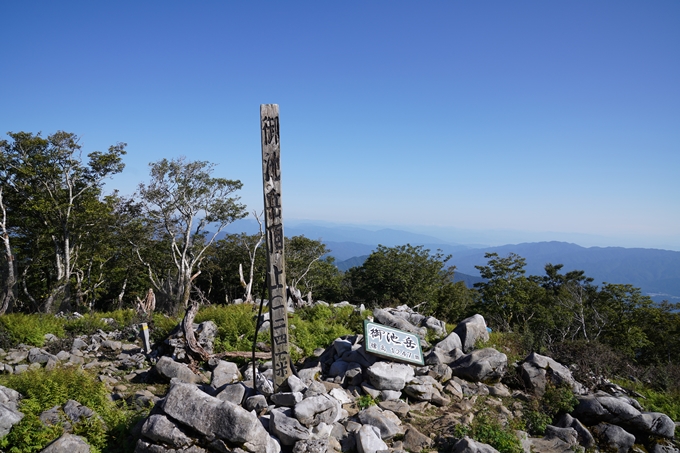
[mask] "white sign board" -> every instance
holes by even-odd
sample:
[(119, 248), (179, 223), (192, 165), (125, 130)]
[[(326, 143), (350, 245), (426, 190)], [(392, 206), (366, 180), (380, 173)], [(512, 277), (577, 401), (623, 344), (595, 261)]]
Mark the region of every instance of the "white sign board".
[(364, 326), (365, 350), (371, 353), (392, 359), (420, 365), (424, 365), (422, 350), (419, 337), (414, 334), (389, 327), (365, 319)]

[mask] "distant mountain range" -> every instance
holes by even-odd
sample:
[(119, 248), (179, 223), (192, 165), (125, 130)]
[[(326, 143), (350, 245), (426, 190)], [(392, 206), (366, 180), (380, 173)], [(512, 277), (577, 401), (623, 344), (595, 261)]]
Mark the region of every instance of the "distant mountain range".
[[(482, 281), (475, 265), (486, 265), (485, 253), (495, 252), (504, 257), (513, 252), (526, 259), (526, 275), (544, 275), (545, 264), (564, 264), (563, 272), (574, 270), (583, 270), (587, 276), (594, 278), (595, 284), (610, 283), (633, 284), (656, 301), (667, 300), (671, 302), (680, 302), (680, 252), (654, 249), (610, 247), (582, 247), (575, 244), (553, 241), (500, 246), (477, 249), (464, 249), (446, 244), (422, 244), (432, 251), (439, 249), (454, 256), (448, 263), (456, 266), (456, 280), (464, 280), (469, 287), (476, 282)], [(371, 246), (355, 243), (334, 243), (328, 247), (339, 252), (337, 256), (345, 256), (345, 250), (364, 250)], [(371, 252), (336, 262), (338, 268), (342, 270), (361, 265)], [(336, 256), (333, 250), (330, 255)]]
[(452, 258), (449, 263), (456, 266), (455, 278), (466, 282), (468, 286), (481, 279), (475, 265), (486, 265), (485, 252), (496, 252), (502, 257), (514, 252), (526, 259), (526, 275), (543, 275), (545, 264), (564, 264), (563, 271), (583, 270), (587, 276), (594, 278), (596, 284), (609, 283), (632, 284), (657, 301), (666, 300), (680, 303), (680, 252), (656, 249), (612, 247), (582, 247), (573, 243), (553, 241), (547, 242), (534, 242), (490, 247), (486, 246), (457, 244), (444, 241), (432, 236), (393, 229), (370, 230), (354, 227), (327, 225), (322, 226), (311, 223), (299, 223), (285, 227), (286, 236), (304, 235), (309, 238), (322, 240), (329, 248), (338, 268), (343, 271), (362, 264), (367, 257), (379, 244), (391, 247), (404, 244), (421, 245), (433, 251), (440, 249), (446, 254), (451, 254)]

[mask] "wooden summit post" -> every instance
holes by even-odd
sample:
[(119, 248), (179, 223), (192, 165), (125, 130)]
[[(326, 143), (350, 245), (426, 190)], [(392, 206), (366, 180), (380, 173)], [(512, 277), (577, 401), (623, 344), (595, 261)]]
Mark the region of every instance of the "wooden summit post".
[(272, 346), (272, 360), (274, 372), (274, 391), (276, 392), (291, 374), (288, 335), (287, 308), (287, 297), (285, 275), (284, 242), (281, 195), (280, 147), (279, 110), (278, 104), (261, 104), (260, 109), (261, 135), (263, 170), (263, 186), (265, 211), (266, 238), (268, 262), (267, 282), (269, 287), (270, 327)]

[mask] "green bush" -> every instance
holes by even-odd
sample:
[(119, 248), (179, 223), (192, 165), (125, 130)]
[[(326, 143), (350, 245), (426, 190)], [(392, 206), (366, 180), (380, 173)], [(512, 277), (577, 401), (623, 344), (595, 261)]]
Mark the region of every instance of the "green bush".
[[(212, 305), (204, 307), (200, 310), (194, 321), (198, 323), (208, 320), (215, 322), (218, 328), (218, 332), (215, 342), (215, 352), (230, 351), (247, 351), (251, 350), (254, 338), (256, 318), (257, 313), (254, 305), (246, 304), (240, 304), (236, 305)], [(257, 341), (266, 341), (268, 338), (268, 334), (260, 334)]]
[(104, 451), (124, 451), (132, 446), (128, 444), (129, 430), (135, 420), (133, 413), (119, 407), (109, 399), (109, 394), (104, 384), (87, 372), (71, 368), (58, 368), (51, 370), (39, 369), (16, 375), (4, 376), (0, 379), (0, 383), (21, 393), (24, 398), (20, 401), (19, 409), (25, 416), (4, 438), (0, 439), (0, 447), (12, 453), (27, 453), (39, 451), (62, 434), (62, 429), (58, 426), (44, 426), (38, 417), (42, 412), (55, 406), (60, 406), (72, 399), (96, 412), (101, 419), (96, 417), (74, 425), (74, 432), (86, 438), (91, 446), (93, 452)]
[(102, 320), (103, 316), (94, 312), (93, 314), (87, 314), (80, 318), (69, 320), (65, 322), (65, 330), (73, 336), (86, 335), (94, 335), (98, 330), (111, 331), (115, 329), (115, 326), (108, 324)]
[(64, 320), (49, 314), (34, 314), (12, 313), (0, 316), (0, 325), (9, 337), (12, 345), (22, 343), (33, 346), (42, 347), (45, 341), (44, 335), (50, 333), (60, 337), (64, 335)]
[[(99, 330), (109, 332), (117, 329), (122, 330), (130, 325), (145, 322), (135, 310), (129, 309), (122, 309), (109, 312), (93, 312), (84, 314), (82, 317), (65, 321), (65, 330), (73, 336), (84, 335), (93, 335)], [(105, 322), (104, 319), (112, 319), (114, 322)]]
[(181, 317), (177, 316), (169, 316), (159, 313), (153, 313), (149, 327), (151, 343), (155, 343), (164, 340), (170, 333), (181, 321)]
[(539, 410), (527, 410), (524, 414), (524, 427), (523, 429), (533, 435), (544, 435), (546, 427), (552, 422), (552, 417), (543, 412)]
[(308, 357), (317, 348), (326, 347), (339, 337), (363, 332), (363, 316), (350, 306), (337, 308), (318, 305), (310, 308), (304, 308), (297, 311), (293, 317), (291, 324), (295, 326), (291, 331), (292, 340)]
[(633, 382), (626, 380), (616, 380), (616, 383), (624, 388), (632, 390), (643, 396), (637, 400), (646, 411), (663, 413), (667, 415), (676, 422), (680, 422), (680, 391), (676, 388), (671, 390), (661, 391), (651, 388), (640, 382)]
[(571, 413), (578, 404), (578, 401), (569, 385), (565, 385), (556, 386), (549, 383), (546, 387), (545, 392), (542, 398), (541, 403), (543, 409), (546, 414), (553, 418), (559, 414), (567, 413)]

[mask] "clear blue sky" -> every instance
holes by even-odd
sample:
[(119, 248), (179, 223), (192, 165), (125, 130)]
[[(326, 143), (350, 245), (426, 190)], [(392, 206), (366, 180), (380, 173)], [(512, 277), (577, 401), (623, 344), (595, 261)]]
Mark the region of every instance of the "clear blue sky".
[(218, 163), (216, 175), (243, 181), (241, 196), (250, 209), (262, 209), (259, 132), (259, 104), (279, 103), (281, 116), (284, 219), (303, 219), (417, 229), (487, 231), (488, 243), (503, 242), (515, 232), (525, 238), (565, 240), (580, 237), (582, 244), (680, 248), (680, 2), (674, 1), (445, 1), (252, 2), (234, 1), (26, 1), (0, 1), (0, 137), (7, 131), (71, 131), (81, 136), (85, 151), (102, 150), (119, 141), (128, 143), (125, 172), (106, 185), (130, 194), (148, 175), (148, 162), (181, 156)]

